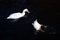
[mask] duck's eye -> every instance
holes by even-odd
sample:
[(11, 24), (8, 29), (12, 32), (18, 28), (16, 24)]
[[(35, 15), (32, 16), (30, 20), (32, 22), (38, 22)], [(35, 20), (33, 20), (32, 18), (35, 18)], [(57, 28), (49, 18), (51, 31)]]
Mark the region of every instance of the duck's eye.
[(28, 15), (28, 12), (25, 12), (25, 15)]

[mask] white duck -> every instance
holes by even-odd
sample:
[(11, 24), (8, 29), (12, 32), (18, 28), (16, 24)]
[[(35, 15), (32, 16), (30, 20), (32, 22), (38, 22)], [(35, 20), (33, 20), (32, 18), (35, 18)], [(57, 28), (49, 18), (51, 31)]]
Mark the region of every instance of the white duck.
[(33, 27), (37, 30), (35, 31), (39, 31), (44, 32), (44, 29), (43, 31), (41, 27), (47, 28), (46, 27), (48, 26), (43, 25), (38, 23), (37, 19), (32, 23)]
[(29, 9), (24, 9), (22, 13), (19, 12), (15, 13), (12, 14), (7, 17), (7, 19), (18, 19), (25, 16), (25, 12), (31, 13), (27, 10)]

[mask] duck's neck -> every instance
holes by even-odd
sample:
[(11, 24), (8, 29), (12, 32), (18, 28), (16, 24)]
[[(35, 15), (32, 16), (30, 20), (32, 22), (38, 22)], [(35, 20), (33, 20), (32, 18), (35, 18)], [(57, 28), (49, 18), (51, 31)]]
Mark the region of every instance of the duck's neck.
[(24, 13), (27, 11), (23, 10), (23, 14)]
[(23, 10), (22, 15), (25, 15), (25, 12), (27, 11)]

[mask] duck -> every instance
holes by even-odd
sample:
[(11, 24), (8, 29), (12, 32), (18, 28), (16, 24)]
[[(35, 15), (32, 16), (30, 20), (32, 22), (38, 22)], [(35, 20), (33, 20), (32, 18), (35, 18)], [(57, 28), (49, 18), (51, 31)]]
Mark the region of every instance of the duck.
[(25, 17), (25, 12), (30, 13), (28, 9), (24, 9), (22, 13), (19, 12), (11, 14), (6, 18), (9, 19), (20, 19), (21, 17)]
[(35, 29), (38, 33), (40, 30), (42, 32), (46, 32), (42, 29), (44, 28), (46, 28), (48, 27), (42, 24), (38, 23), (37, 18), (32, 24)]

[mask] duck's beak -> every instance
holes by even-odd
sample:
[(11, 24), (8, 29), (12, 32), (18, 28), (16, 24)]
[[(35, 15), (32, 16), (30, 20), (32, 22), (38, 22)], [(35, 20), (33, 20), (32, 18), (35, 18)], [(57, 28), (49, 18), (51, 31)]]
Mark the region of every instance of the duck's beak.
[(29, 13), (30, 13), (29, 9), (28, 12)]

